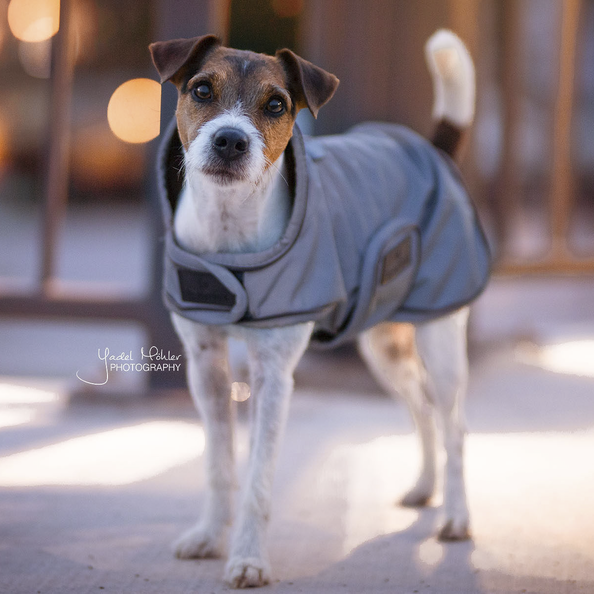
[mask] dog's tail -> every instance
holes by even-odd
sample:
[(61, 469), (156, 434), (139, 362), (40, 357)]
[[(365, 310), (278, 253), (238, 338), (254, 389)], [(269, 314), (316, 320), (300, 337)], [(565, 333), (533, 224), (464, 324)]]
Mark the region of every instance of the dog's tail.
[(432, 140), (433, 144), (455, 158), (466, 131), (473, 122), (475, 107), (475, 72), (472, 59), (466, 47), (459, 37), (449, 30), (440, 29), (431, 36), (425, 46), (426, 61), (433, 80), (434, 92), (433, 118), (437, 121)]

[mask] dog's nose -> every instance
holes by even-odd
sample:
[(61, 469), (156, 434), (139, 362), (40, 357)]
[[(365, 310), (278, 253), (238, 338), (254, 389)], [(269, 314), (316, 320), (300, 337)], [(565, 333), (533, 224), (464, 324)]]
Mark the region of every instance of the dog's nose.
[(226, 127), (220, 129), (215, 135), (213, 139), (213, 147), (217, 154), (222, 158), (229, 161), (237, 159), (247, 152), (249, 145), (249, 140), (246, 134), (237, 128)]

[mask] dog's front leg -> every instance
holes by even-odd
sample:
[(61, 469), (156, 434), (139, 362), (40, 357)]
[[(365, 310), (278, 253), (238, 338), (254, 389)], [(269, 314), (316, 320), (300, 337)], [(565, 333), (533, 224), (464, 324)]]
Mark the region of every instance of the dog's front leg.
[(232, 409), (231, 404), (231, 383), (229, 369), (226, 337), (220, 329), (196, 324), (173, 313), (172, 321), (184, 345), (187, 357), (187, 373), (190, 392), (201, 417), (205, 433), (206, 492), (204, 509), (200, 521), (174, 543), (174, 551), (178, 558), (218, 557), (222, 554), (225, 542), (225, 536), (232, 519), (232, 501), (236, 483), (234, 474)]
[(252, 435), (249, 465), (225, 575), (226, 580), (235, 588), (265, 585), (270, 580), (270, 570), (265, 540), (270, 513), (274, 466), (286, 419), (293, 386), (293, 372), (306, 347), (313, 327), (310, 323), (283, 328), (250, 330), (246, 334), (249, 356), (253, 403)]

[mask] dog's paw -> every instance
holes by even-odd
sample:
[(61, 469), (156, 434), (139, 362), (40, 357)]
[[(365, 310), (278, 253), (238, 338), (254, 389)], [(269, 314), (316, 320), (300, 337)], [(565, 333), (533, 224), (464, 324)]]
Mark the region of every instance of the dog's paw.
[(418, 484), (409, 491), (409, 492), (405, 494), (399, 502), (400, 505), (404, 507), (422, 507), (427, 505), (431, 499), (433, 494), (433, 488), (422, 484)]
[(233, 588), (259, 587), (270, 583), (270, 570), (267, 563), (258, 558), (246, 558), (234, 557), (229, 560), (226, 566), (225, 573), (225, 581)]
[(211, 558), (220, 557), (223, 553), (223, 536), (200, 526), (197, 526), (184, 533), (174, 542), (173, 547), (174, 555), (180, 559)]
[(443, 541), (458, 541), (467, 540), (471, 538), (468, 519), (458, 519), (448, 518), (438, 533), (438, 540)]

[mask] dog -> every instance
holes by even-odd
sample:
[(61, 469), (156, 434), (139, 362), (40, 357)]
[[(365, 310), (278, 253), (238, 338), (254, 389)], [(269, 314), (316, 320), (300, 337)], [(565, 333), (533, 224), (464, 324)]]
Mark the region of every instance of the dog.
[[(227, 337), (239, 338), (247, 343), (252, 397), (249, 467), (230, 543), (224, 579), (234, 588), (261, 586), (271, 581), (265, 536), (270, 515), (274, 465), (288, 411), (294, 371), (311, 338), (331, 346), (358, 333), (358, 349), (373, 374), (387, 391), (406, 398), (420, 437), (423, 459), (419, 480), (400, 502), (406, 506), (425, 506), (435, 492), (437, 435), (435, 421), (440, 421), (446, 454), (444, 496), (445, 519), (438, 536), (443, 540), (469, 539), (469, 516), (463, 476), (464, 419), (462, 406), (467, 380), (466, 330), (469, 303), (482, 290), (488, 276), (487, 249), (466, 197), (462, 199), (465, 224), (481, 265), (467, 288), (455, 266), (471, 269), (465, 245), (452, 250), (451, 265), (438, 262), (447, 249), (436, 247), (431, 254), (433, 271), (424, 272), (418, 260), (432, 242), (418, 235), (417, 227), (397, 222), (358, 239), (356, 231), (349, 235), (348, 256), (337, 254), (344, 267), (341, 273), (331, 271), (324, 254), (337, 252), (327, 230), (339, 217), (353, 217), (352, 209), (341, 207), (341, 195), (325, 202), (311, 197), (304, 207), (301, 195), (321, 185), (329, 192), (345, 192), (354, 184), (384, 183), (376, 180), (352, 181), (350, 162), (365, 154), (369, 168), (388, 157), (402, 176), (417, 168), (420, 181), (401, 183), (404, 192), (417, 183), (433, 205), (437, 185), (426, 171), (440, 171), (440, 185), (460, 183), (446, 153), (455, 157), (460, 141), (473, 120), (475, 89), (473, 61), (461, 40), (451, 31), (439, 30), (426, 43), (426, 57), (434, 83), (436, 132), (432, 144), (398, 128), (364, 128), (347, 135), (303, 143), (294, 121), (299, 110), (307, 107), (314, 116), (336, 91), (339, 79), (284, 48), (272, 56), (226, 48), (214, 35), (153, 43), (149, 49), (162, 82), (172, 81), (178, 89), (177, 111), (160, 160), (164, 192), (177, 194), (162, 201), (168, 232), (166, 245), (165, 300), (187, 356), (189, 389), (204, 425), (207, 486), (201, 519), (174, 544), (175, 555), (182, 559), (220, 556), (224, 553), (233, 515), (235, 489), (232, 403)], [(440, 277), (439, 285), (453, 287), (425, 298), (439, 300), (444, 291), (456, 293), (429, 311), (402, 306), (418, 298), (433, 275)], [(363, 144), (348, 156), (345, 173), (335, 174), (336, 152), (354, 140)], [(353, 290), (353, 271), (361, 268), (372, 281)], [(304, 190), (305, 169), (320, 163), (332, 171), (309, 172), (308, 189)], [(454, 243), (461, 234), (450, 229), (436, 245)], [(365, 194), (370, 204), (362, 210), (364, 220), (374, 209), (371, 190)], [(411, 161), (399, 169), (395, 159), (402, 154)], [(311, 281), (315, 286), (305, 299), (302, 289)], [(276, 285), (287, 288), (271, 298)], [(449, 224), (436, 225), (437, 235)], [(388, 178), (387, 186), (400, 184)]]

